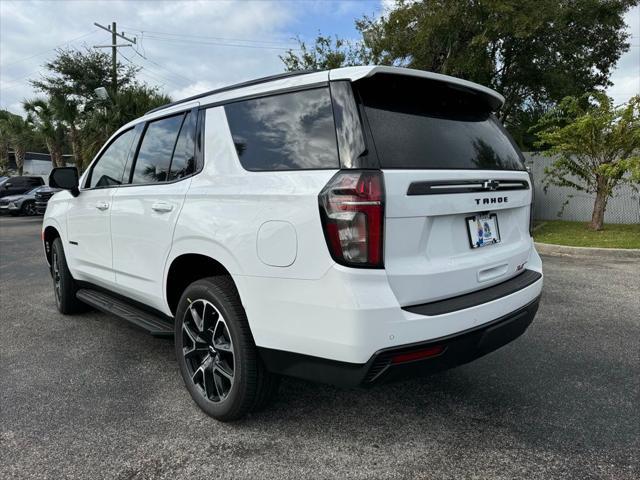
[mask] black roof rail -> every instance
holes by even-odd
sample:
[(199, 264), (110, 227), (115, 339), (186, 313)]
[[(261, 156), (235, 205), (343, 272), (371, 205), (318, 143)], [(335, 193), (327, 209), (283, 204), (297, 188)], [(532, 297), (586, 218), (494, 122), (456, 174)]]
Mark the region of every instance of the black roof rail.
[(178, 105), (202, 98), (210, 95), (224, 92), (255, 85), (275, 80), (306, 74), (318, 72), (322, 70), (299, 70), (297, 71), (286, 72), (263, 77), (223, 87), (209, 91), (160, 106), (146, 112), (145, 115)]

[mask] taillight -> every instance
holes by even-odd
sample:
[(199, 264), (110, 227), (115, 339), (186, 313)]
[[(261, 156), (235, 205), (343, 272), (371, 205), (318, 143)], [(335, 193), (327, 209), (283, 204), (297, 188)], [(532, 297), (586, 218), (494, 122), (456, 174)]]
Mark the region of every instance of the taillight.
[(349, 267), (383, 268), (384, 186), (382, 172), (374, 170), (344, 170), (337, 173), (322, 190), (319, 196), (320, 210), (325, 236), (330, 253), (336, 262)]
[(531, 199), (529, 217), (529, 228), (530, 236), (533, 236), (534, 222), (534, 213), (535, 191), (533, 174), (530, 168), (527, 168), (528, 173), (530, 181), (531, 191)]

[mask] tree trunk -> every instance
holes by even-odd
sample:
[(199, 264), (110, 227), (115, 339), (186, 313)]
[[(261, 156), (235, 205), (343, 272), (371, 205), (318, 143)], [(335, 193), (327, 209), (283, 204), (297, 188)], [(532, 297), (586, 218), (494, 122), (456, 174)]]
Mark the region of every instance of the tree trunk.
[(60, 145), (55, 142), (51, 140), (46, 140), (46, 144), (51, 158), (53, 168), (64, 166), (62, 158), (62, 150)]
[(604, 217), (608, 197), (608, 193), (606, 189), (606, 178), (598, 176), (596, 183), (597, 183), (596, 198), (594, 204), (591, 222), (589, 223), (588, 227), (593, 230), (598, 231), (603, 229)]
[(23, 175), (23, 171), (25, 156), (25, 148), (22, 146), (15, 146), (14, 148), (14, 152), (16, 164), (18, 171), (18, 175), (21, 176)]
[(82, 147), (78, 133), (77, 129), (72, 125), (70, 129), (69, 135), (75, 162), (77, 168), (79, 173), (82, 173), (84, 165), (84, 160), (82, 154)]

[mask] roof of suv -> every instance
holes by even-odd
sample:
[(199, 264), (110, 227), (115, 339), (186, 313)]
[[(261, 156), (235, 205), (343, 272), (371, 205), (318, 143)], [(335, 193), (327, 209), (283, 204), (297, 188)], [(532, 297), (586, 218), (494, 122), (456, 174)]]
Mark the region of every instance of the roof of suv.
[(161, 112), (183, 109), (189, 105), (213, 103), (224, 101), (230, 101), (254, 94), (313, 84), (333, 80), (346, 80), (355, 81), (372, 76), (379, 73), (404, 75), (418, 77), (447, 83), (482, 94), (494, 110), (499, 108), (504, 102), (504, 97), (490, 88), (465, 80), (449, 76), (426, 71), (405, 68), (384, 66), (359, 66), (320, 71), (297, 71), (268, 76), (224, 87), (170, 103), (147, 112), (144, 116)]

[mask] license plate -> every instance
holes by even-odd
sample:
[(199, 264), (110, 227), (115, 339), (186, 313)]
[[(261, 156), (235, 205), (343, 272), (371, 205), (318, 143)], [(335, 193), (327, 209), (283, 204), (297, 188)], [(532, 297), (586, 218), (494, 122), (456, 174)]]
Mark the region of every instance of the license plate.
[(494, 212), (489, 214), (480, 214), (465, 218), (467, 224), (469, 241), (472, 249), (483, 247), (489, 245), (500, 243), (500, 235), (497, 216)]

